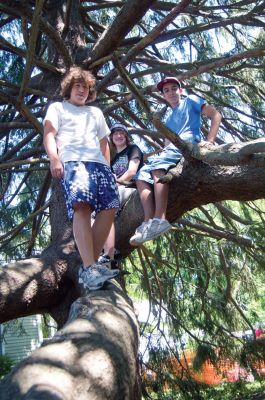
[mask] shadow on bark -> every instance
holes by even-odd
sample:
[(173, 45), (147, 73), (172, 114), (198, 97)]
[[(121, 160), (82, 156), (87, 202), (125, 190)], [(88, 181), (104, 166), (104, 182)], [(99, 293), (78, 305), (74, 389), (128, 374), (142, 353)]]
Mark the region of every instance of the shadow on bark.
[(90, 292), (87, 296), (79, 298), (72, 304), (67, 323), (53, 338), (46, 342), (26, 359), (19, 363), (13, 370), (2, 382), (0, 388), (0, 400), (6, 400), (34, 400), (88, 399), (99, 400), (135, 400), (140, 399), (139, 379), (137, 372), (137, 356), (139, 336), (138, 323), (130, 300), (116, 282), (108, 282), (102, 290)]

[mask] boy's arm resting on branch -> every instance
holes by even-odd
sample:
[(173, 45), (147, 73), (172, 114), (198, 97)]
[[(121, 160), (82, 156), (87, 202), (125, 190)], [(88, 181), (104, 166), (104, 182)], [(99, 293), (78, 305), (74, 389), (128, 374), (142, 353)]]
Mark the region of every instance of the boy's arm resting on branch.
[(126, 172), (118, 178), (116, 180), (117, 183), (129, 182), (137, 172), (138, 167), (140, 163), (140, 159), (139, 158), (135, 158), (130, 160), (128, 168)]
[(206, 141), (212, 143), (214, 143), (215, 139), (217, 135), (218, 131), (221, 121), (222, 117), (219, 111), (217, 111), (214, 107), (207, 104), (205, 104), (202, 108), (202, 114), (208, 117), (211, 121), (210, 131), (209, 132)]
[(44, 126), (44, 136), (43, 141), (45, 149), (50, 161), (50, 167), (51, 173), (54, 178), (62, 178), (64, 173), (63, 168), (62, 162), (60, 160), (58, 155), (56, 142), (55, 139), (56, 131), (51, 122), (47, 120), (46, 119)]
[(104, 137), (100, 140), (100, 148), (103, 155), (109, 165), (110, 165), (110, 152), (108, 140), (106, 136)]

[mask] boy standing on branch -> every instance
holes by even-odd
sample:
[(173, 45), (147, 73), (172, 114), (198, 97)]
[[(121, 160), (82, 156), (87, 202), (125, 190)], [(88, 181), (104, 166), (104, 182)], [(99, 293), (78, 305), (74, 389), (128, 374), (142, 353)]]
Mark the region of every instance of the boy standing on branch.
[[(97, 261), (101, 250), (109, 233), (116, 211), (119, 207), (118, 193), (116, 183), (110, 168), (110, 152), (107, 137), (110, 133), (100, 108), (85, 104), (96, 99), (95, 78), (91, 73), (78, 67), (72, 67), (61, 83), (61, 91), (64, 101), (52, 103), (48, 109), (44, 121), (44, 145), (50, 161), (50, 169), (53, 177), (61, 180), (69, 218), (73, 221), (73, 233), (83, 264), (79, 271), (79, 283), (86, 289), (94, 290), (99, 289), (103, 286), (104, 282), (118, 275), (119, 270), (111, 270), (105, 265), (98, 264)], [(96, 214), (94, 225), (91, 227), (91, 214), (94, 210)]]
[[(166, 213), (168, 198), (169, 184), (163, 184), (158, 182), (168, 169), (172, 167), (181, 159), (182, 155), (176, 147), (165, 138), (165, 147), (161, 154), (149, 158), (148, 162), (139, 172), (136, 178), (136, 182), (144, 212), (144, 222), (136, 229), (135, 233), (130, 240), (131, 245), (136, 246), (155, 238), (171, 229), (171, 225), (166, 219)], [(193, 143), (198, 143), (201, 141), (200, 124), (201, 114), (209, 118), (211, 122), (210, 130), (206, 140), (208, 142), (213, 143), (217, 135), (221, 120), (221, 114), (213, 107), (207, 104), (204, 99), (195, 95), (189, 95), (185, 99), (181, 99), (182, 90), (180, 81), (176, 78), (172, 77), (166, 77), (157, 84), (157, 88), (171, 107), (172, 111), (166, 121), (166, 126), (172, 130), (184, 140)]]

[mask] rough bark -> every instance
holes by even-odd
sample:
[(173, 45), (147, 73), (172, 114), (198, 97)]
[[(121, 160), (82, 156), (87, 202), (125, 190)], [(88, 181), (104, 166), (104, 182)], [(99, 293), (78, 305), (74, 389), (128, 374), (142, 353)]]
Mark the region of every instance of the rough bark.
[(87, 399), (100, 400), (133, 400), (137, 381), (138, 324), (131, 303), (120, 288), (116, 285), (109, 283), (105, 290), (95, 291), (84, 297), (78, 299), (72, 304), (68, 320), (64, 328), (40, 348), (32, 353), (28, 358), (16, 366), (12, 373), (1, 382), (0, 395), (1, 400), (25, 399), (30, 400), (65, 400), (76, 399), (83, 400)]

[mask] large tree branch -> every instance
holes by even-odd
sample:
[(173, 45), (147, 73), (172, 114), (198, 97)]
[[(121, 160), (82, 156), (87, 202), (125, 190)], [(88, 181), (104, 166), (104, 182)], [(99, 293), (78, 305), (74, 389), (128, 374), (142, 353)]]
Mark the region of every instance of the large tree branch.
[(84, 61), (84, 65), (87, 66), (95, 61), (99, 58), (105, 57), (106, 55), (111, 54), (113, 50), (117, 48), (118, 45), (121, 41), (138, 21), (143, 17), (150, 7), (155, 1), (153, 0), (133, 0), (125, 3), (124, 5), (115, 18), (112, 24), (107, 28), (96, 43), (91, 53), (89, 60)]
[[(49, 257), (46, 252), (41, 258), (35, 258), (19, 261), (6, 267), (1, 268), (0, 275), (0, 305), (1, 315), (0, 319), (1, 323), (12, 319), (16, 317), (47, 312), (52, 312), (53, 307), (57, 306), (64, 301), (66, 294), (71, 294), (72, 302), (77, 296), (78, 292), (74, 286), (73, 282), (77, 281), (77, 266), (80, 259), (72, 241), (62, 242), (59, 246), (49, 248)], [(60, 317), (65, 321), (66, 315)]]
[(190, 150), (193, 157), (204, 162), (208, 164), (215, 165), (237, 166), (242, 165), (254, 166), (261, 167), (265, 167), (265, 139), (261, 138), (253, 141), (241, 143), (233, 143), (225, 144), (220, 146), (216, 146), (209, 144), (205, 144), (205, 146), (194, 146), (189, 144), (188, 146)]
[[(175, 19), (177, 15), (184, 11), (184, 10), (191, 1), (192, 0), (182, 0), (178, 5), (174, 7), (168, 15), (150, 32), (138, 43), (130, 49), (126, 56), (123, 57), (120, 64), (124, 67), (142, 50), (152, 43), (155, 38)], [(99, 91), (104, 89), (116, 76), (116, 71), (114, 70), (109, 73), (102, 81), (98, 86)]]
[(120, 289), (109, 283), (106, 290), (94, 291), (87, 296), (79, 299), (72, 304), (68, 321), (65, 327), (39, 349), (34, 352), (26, 359), (16, 366), (12, 373), (2, 381), (0, 387), (0, 400), (41, 399), (57, 400), (69, 398), (69, 392), (74, 399), (85, 399), (104, 400), (108, 399), (123, 400), (133, 400), (140, 399), (138, 389), (138, 397), (134, 396), (137, 383), (137, 356), (139, 336), (137, 319), (129, 301)]
[[(169, 200), (167, 210), (167, 217), (170, 222), (174, 222), (188, 211), (205, 204), (226, 200), (235, 200), (242, 201), (259, 199), (265, 197), (265, 186), (264, 179), (265, 167), (235, 166), (212, 166), (199, 161), (190, 163), (187, 163), (182, 160), (175, 169), (171, 170), (165, 177), (164, 182), (170, 182)], [(140, 225), (143, 219), (143, 213), (137, 191), (126, 205), (116, 221), (117, 242), (116, 247), (122, 250), (124, 255), (129, 254), (132, 249), (129, 244), (129, 240), (136, 227)], [(133, 220), (130, 215), (134, 215)]]

